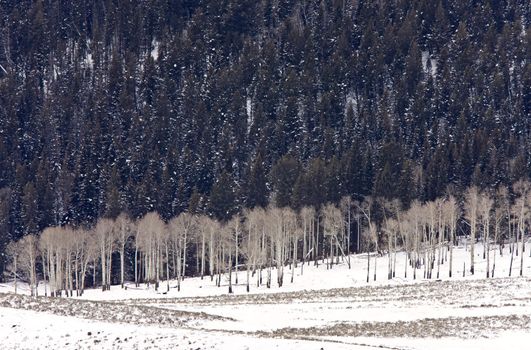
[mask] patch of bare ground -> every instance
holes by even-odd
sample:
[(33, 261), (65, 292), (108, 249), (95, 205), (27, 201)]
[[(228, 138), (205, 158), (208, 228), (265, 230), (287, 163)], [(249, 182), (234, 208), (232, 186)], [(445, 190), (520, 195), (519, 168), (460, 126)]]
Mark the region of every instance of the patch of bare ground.
[(353, 337), (429, 337), (433, 338), (450, 337), (470, 338), (490, 336), (498, 332), (508, 330), (531, 330), (531, 317), (524, 315), (509, 315), (507, 316), (467, 317), (459, 318), (454, 317), (444, 318), (429, 318), (412, 321), (382, 322), (340, 323), (328, 326), (301, 328), (284, 328), (269, 332), (256, 332), (257, 335), (265, 337), (298, 338), (303, 337), (325, 337), (330, 336)]
[(231, 318), (208, 314), (203, 312), (197, 312), (163, 309), (149, 306), (92, 301), (64, 298), (38, 297), (37, 298), (28, 296), (0, 293), (0, 307), (4, 307), (50, 313), (61, 316), (71, 316), (80, 318), (110, 322), (114, 322), (140, 324), (154, 324), (166, 326), (186, 326), (191, 325), (196, 321), (220, 320), (225, 321), (232, 321)]
[(415, 304), (426, 302), (442, 305), (456, 305), (478, 301), (480, 305), (496, 296), (498, 301), (504, 303), (518, 299), (531, 302), (531, 292), (523, 296), (515, 296), (514, 290), (521, 290), (531, 283), (531, 278), (499, 278), (494, 279), (442, 281), (434, 280), (408, 284), (394, 284), (383, 286), (366, 286), (320, 290), (307, 290), (295, 292), (283, 292), (264, 294), (230, 295), (222, 295), (202, 297), (168, 298), (132, 299), (115, 302), (131, 304), (184, 304), (207, 305), (242, 304), (259, 304), (298, 303), (322, 301), (332, 302), (337, 301), (349, 301), (378, 304), (397, 302), (408, 304)]

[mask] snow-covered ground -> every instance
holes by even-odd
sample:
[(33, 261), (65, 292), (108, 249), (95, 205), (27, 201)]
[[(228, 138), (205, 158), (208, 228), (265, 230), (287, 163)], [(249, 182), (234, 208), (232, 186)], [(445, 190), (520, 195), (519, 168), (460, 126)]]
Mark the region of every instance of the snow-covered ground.
[[(0, 349), (56, 349), (60, 348), (107, 349), (158, 349), (368, 349), (376, 347), (398, 349), (529, 349), (531, 342), (531, 259), (527, 245), (524, 260), (523, 277), (519, 277), (520, 257), (514, 257), (512, 275), (509, 279), (510, 252), (506, 246), (501, 257), (498, 250), (491, 251), (491, 266), (496, 253), (496, 278), (486, 279), (486, 262), (483, 258), (483, 245), (476, 245), (476, 273), (472, 276), (469, 272), (470, 255), (464, 246), (454, 249), (454, 278), (448, 278), (448, 260), (440, 266), (439, 279), (423, 279), (423, 269), (417, 270), (417, 279), (413, 280), (412, 268), (408, 267), (405, 279), (405, 254), (397, 253), (395, 278), (387, 280), (388, 257), (378, 257), (377, 280), (373, 282), (374, 256), (371, 256), (370, 282), (366, 283), (367, 269), (367, 254), (350, 256), (351, 268), (343, 261), (327, 270), (326, 264), (298, 266), (291, 284), (292, 271), (286, 266), (284, 284), (280, 289), (276, 284), (276, 271), (273, 269), (273, 287), (256, 287), (256, 275), (251, 280), (251, 294), (245, 290), (246, 272), (238, 272), (238, 284), (234, 286), (234, 294), (227, 295), (228, 280), (224, 279), (221, 288), (208, 278), (187, 278), (181, 284), (181, 292), (176, 291), (176, 281), (170, 281), (170, 291), (166, 293), (166, 281), (156, 292), (153, 287), (128, 285), (126, 290), (116, 286), (109, 291), (87, 290), (82, 298), (35, 298), (13, 294), (13, 284), (0, 285), (0, 329), (3, 341)], [(28, 287), (18, 284), (19, 293), (27, 293)]]

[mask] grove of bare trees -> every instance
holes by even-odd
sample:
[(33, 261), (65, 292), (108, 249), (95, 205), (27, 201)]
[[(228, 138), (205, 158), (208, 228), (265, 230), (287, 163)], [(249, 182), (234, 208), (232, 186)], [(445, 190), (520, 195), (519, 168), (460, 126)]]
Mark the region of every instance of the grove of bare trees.
[[(511, 255), (510, 276), (513, 272), (513, 259), (520, 258), (519, 275), (523, 275), (523, 263), (526, 250), (526, 234), (531, 226), (531, 187), (528, 181), (519, 181), (511, 188), (501, 188), (491, 194), (472, 186), (461, 196), (453, 194), (424, 203), (415, 201), (406, 209), (399, 201), (368, 197), (360, 202), (347, 197), (341, 199), (340, 204), (328, 203), (320, 208), (304, 207), (299, 210), (271, 206), (244, 210), (226, 222), (216, 220), (209, 216), (184, 212), (166, 222), (156, 211), (134, 219), (123, 213), (114, 218), (102, 218), (92, 227), (49, 227), (38, 235), (27, 235), (18, 241), (9, 243), (10, 272), (16, 289), (20, 279), (28, 283), (32, 295), (38, 295), (38, 284), (43, 283), (45, 296), (82, 295), (88, 285), (107, 291), (114, 284), (126, 288), (126, 280), (134, 281), (137, 288), (141, 283), (152, 284), (157, 291), (164, 281), (164, 293), (173, 288), (180, 290), (185, 276), (208, 276), (218, 286), (227, 286), (229, 294), (233, 292), (233, 284), (243, 283), (250, 292), (254, 277), (256, 286), (282, 287), (288, 274), (290, 283), (294, 281), (298, 266), (302, 275), (306, 264), (324, 264), (328, 270), (340, 262), (346, 262), (350, 268), (350, 253), (367, 253), (367, 283), (377, 278), (377, 259), (387, 258), (387, 277), (391, 279), (401, 275), (415, 279), (419, 276), (428, 279), (454, 275), (454, 248), (458, 241), (466, 242), (470, 255), (469, 266), (463, 266), (473, 275), (478, 243), (482, 244), (487, 278), (495, 276), (496, 262), (495, 250), (507, 244)], [(405, 269), (397, 272), (397, 254), (404, 251)]]

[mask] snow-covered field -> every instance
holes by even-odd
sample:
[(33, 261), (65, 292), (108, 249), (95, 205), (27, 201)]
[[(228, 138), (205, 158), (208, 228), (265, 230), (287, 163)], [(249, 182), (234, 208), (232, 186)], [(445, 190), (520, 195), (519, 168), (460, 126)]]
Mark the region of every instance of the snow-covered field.
[[(400, 252), (397, 257), (396, 278), (387, 280), (387, 257), (378, 257), (377, 280), (373, 281), (374, 256), (371, 256), (371, 281), (367, 284), (367, 258), (365, 254), (351, 256), (351, 269), (343, 262), (327, 270), (326, 264), (305, 265), (301, 275), (301, 264), (294, 271), (294, 282), (290, 282), (292, 271), (286, 266), (284, 287), (277, 287), (274, 270), (272, 288), (256, 287), (256, 276), (251, 279), (251, 292), (247, 293), (245, 288), (246, 272), (241, 270), (232, 295), (227, 294), (228, 281), (224, 280), (220, 288), (208, 278), (186, 278), (181, 284), (181, 292), (176, 291), (176, 281), (170, 281), (170, 290), (167, 294), (165, 281), (157, 293), (152, 287), (128, 285), (126, 291), (115, 285), (108, 293), (89, 289), (82, 298), (32, 298), (26, 295), (13, 295), (13, 284), (0, 285), (0, 319), (1, 349), (285, 349), (368, 349), (372, 348), (405, 349), (531, 349), (531, 258), (527, 247), (524, 259), (523, 277), (518, 277), (520, 269), (520, 257), (514, 257), (512, 277), (508, 278), (510, 257), (507, 246), (502, 257), (496, 250), (496, 278), (485, 279), (486, 262), (483, 258), (483, 248), (478, 243), (475, 276), (468, 274), (470, 256), (463, 246), (454, 250), (454, 278), (448, 279), (448, 261), (440, 266), (439, 280), (424, 280), (420, 268), (415, 281), (410, 267), (405, 278), (405, 256)], [(26, 294), (29, 288), (19, 284), (19, 293)]]

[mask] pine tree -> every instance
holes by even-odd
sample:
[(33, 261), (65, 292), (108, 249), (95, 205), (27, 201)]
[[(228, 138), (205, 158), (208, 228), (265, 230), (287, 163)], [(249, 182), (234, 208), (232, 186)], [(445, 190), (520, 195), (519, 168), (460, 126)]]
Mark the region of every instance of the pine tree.
[(236, 200), (233, 180), (228, 172), (224, 170), (219, 176), (212, 188), (210, 195), (209, 206), (212, 213), (218, 220), (225, 222), (229, 220), (235, 212), (236, 208)]

